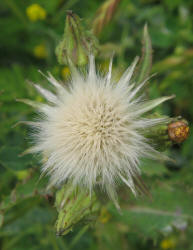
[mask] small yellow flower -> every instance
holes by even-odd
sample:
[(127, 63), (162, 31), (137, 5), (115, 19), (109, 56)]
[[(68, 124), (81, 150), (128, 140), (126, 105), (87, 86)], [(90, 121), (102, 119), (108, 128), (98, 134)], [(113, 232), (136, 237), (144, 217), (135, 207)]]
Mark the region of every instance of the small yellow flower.
[(111, 216), (111, 215), (105, 207), (102, 207), (101, 211), (100, 212), (99, 221), (104, 224), (108, 222), (110, 220)]
[(165, 250), (170, 249), (171, 249), (175, 248), (176, 244), (176, 240), (173, 238), (169, 238), (162, 240), (160, 246), (162, 249), (167, 249)]
[(18, 171), (17, 170), (16, 175), (18, 179), (18, 180), (22, 180), (26, 179), (29, 175), (29, 174), (28, 170), (20, 170), (22, 171)]
[(61, 76), (62, 74), (63, 79), (67, 79), (70, 75), (70, 69), (68, 67), (64, 67), (61, 71)]
[(33, 52), (34, 56), (40, 59), (43, 59), (47, 57), (47, 52), (46, 48), (44, 44), (40, 44), (36, 46), (35, 46), (33, 50)]
[(30, 21), (34, 22), (38, 20), (43, 20), (45, 19), (47, 14), (44, 8), (43, 8), (38, 4), (33, 4), (29, 6), (26, 9), (26, 14), (28, 17)]
[(41, 96), (37, 96), (35, 100), (38, 102), (43, 102), (44, 100)]

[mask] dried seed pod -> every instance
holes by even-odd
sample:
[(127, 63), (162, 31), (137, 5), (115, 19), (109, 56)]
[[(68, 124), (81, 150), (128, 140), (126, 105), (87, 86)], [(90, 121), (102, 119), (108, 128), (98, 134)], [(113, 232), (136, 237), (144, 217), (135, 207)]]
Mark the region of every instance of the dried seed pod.
[(173, 122), (168, 125), (168, 133), (169, 137), (172, 141), (176, 143), (180, 143), (187, 139), (187, 138), (189, 134), (189, 127), (187, 123), (183, 121), (175, 121), (177, 122)]

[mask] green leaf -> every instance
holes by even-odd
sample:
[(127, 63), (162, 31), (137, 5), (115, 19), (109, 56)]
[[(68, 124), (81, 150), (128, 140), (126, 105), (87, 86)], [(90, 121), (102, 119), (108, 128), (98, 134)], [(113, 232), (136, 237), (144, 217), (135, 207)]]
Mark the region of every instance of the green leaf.
[(4, 218), (2, 214), (0, 212), (0, 228), (3, 224), (3, 218)]
[[(38, 199), (33, 203), (37, 206), (31, 206), (28, 210), (26, 206), (26, 211), (24, 211), (22, 216), (20, 216), (6, 225), (5, 226), (1, 232), (0, 234), (3, 233), (9, 235), (18, 234), (24, 232), (30, 227), (32, 227), (31, 228), (35, 226), (44, 227), (49, 221), (50, 223), (52, 219), (53, 220), (53, 212), (45, 207), (42, 208), (37, 205), (36, 204), (40, 203)], [(26, 201), (26, 204), (23, 203), (23, 207), (25, 205), (28, 203)], [(27, 200), (30, 201), (32, 200)]]
[(5, 167), (11, 169), (9, 170), (18, 171), (23, 170), (28, 168), (32, 166), (33, 161), (32, 160), (32, 156), (30, 155), (26, 155), (21, 157), (19, 156), (23, 151), (24, 150), (19, 147), (14, 147), (8, 146), (10, 147), (2, 147), (0, 150), (0, 163)]
[(124, 206), (122, 210), (122, 214), (118, 214), (115, 210), (112, 209), (112, 213), (113, 213), (117, 220), (129, 226), (131, 231), (135, 232), (140, 235), (146, 238), (158, 239), (162, 231), (168, 226), (174, 226), (177, 221), (181, 220), (186, 221), (188, 220), (193, 221), (192, 202), (192, 193), (188, 193), (181, 190), (181, 187), (175, 187), (168, 184), (163, 184), (159, 188), (157, 184), (154, 186), (154, 190), (152, 190), (152, 201), (146, 199), (130, 200), (127, 206)]
[(168, 171), (166, 167), (165, 167), (163, 163), (150, 161), (151, 160), (144, 160), (140, 167), (142, 171), (142, 173), (146, 174), (148, 176), (162, 176), (167, 173), (168, 173)]
[(152, 64), (152, 49), (151, 40), (149, 35), (147, 23), (144, 27), (142, 42), (143, 46), (142, 49), (142, 56), (140, 61), (138, 70), (136, 73), (136, 78), (135, 80), (138, 84), (142, 82), (148, 77), (151, 70)]
[(33, 198), (40, 195), (42, 196), (46, 194), (45, 188), (46, 190), (47, 180), (48, 179), (44, 178), (41, 180), (40, 181), (40, 176), (38, 171), (33, 172), (35, 173), (31, 173), (31, 176), (27, 177), (25, 181), (26, 182), (17, 183), (16, 187), (12, 190), (10, 194), (4, 197), (3, 198), (0, 204), (0, 209), (6, 211), (14, 206), (20, 202), (21, 202), (24, 200), (31, 198)]

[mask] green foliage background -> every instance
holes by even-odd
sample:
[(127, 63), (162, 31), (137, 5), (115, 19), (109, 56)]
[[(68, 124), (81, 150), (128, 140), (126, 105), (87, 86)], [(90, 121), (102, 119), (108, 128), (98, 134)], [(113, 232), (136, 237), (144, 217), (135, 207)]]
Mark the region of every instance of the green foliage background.
[[(145, 162), (141, 165), (144, 180), (147, 184), (152, 194), (152, 201), (144, 197), (134, 198), (131, 193), (120, 193), (123, 210), (120, 215), (112, 205), (106, 206), (106, 215), (102, 215), (109, 221), (100, 220), (89, 230), (81, 225), (75, 228), (73, 232), (64, 237), (55, 237), (54, 224), (57, 216), (52, 200), (52, 194), (45, 193), (46, 178), (39, 181), (40, 167), (37, 157), (31, 156), (18, 157), (21, 153), (29, 147), (29, 143), (26, 139), (28, 135), (27, 128), (22, 125), (13, 127), (16, 122), (23, 120), (31, 120), (34, 116), (32, 109), (14, 101), (18, 98), (28, 98), (41, 101), (40, 96), (26, 83), (26, 79), (47, 84), (44, 78), (38, 73), (38, 69), (52, 72), (58, 79), (65, 78), (63, 67), (58, 65), (54, 52), (56, 46), (63, 33), (66, 10), (71, 9), (81, 17), (86, 28), (90, 28), (96, 12), (104, 1), (98, 0), (51, 0), (47, 1), (41, 0), (33, 1), (5, 0), (0, 2), (0, 87), (1, 91), (0, 100), (0, 249), (7, 250), (82, 249), (100, 249), (104, 250), (109, 249), (115, 250), (120, 249), (185, 249), (189, 250), (193, 249), (193, 158), (192, 150), (193, 146), (193, 137), (191, 133), (188, 139), (180, 146), (175, 146), (167, 153), (176, 160), (175, 164), (163, 164), (155, 162)], [(121, 72), (126, 68), (136, 55), (141, 54), (141, 41), (143, 26), (148, 22), (153, 48), (153, 65), (152, 72), (158, 72), (157, 76), (152, 80), (149, 94), (152, 98), (163, 95), (175, 94), (176, 98), (159, 108), (160, 112), (173, 116), (181, 115), (190, 122), (190, 132), (193, 115), (193, 32), (193, 0), (122, 0), (112, 20), (103, 30), (98, 37), (102, 53), (97, 59), (105, 70), (111, 52), (115, 50), (114, 70)], [(35, 22), (31, 22), (26, 14), (26, 8), (35, 2), (43, 7), (47, 14), (46, 19)], [(40, 58), (34, 54), (34, 48), (39, 45), (43, 45), (46, 52)]]

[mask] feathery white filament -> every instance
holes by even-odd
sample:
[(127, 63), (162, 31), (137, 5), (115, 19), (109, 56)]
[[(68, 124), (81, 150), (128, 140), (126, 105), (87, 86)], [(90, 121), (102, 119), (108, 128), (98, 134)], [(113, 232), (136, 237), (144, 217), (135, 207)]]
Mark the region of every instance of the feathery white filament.
[(114, 199), (116, 186), (120, 181), (124, 182), (135, 194), (135, 187), (133, 179), (139, 172), (139, 162), (142, 157), (149, 157), (156, 158), (160, 154), (152, 148), (143, 134), (144, 130), (150, 127), (166, 122), (166, 119), (144, 119), (142, 115), (172, 97), (163, 97), (158, 99), (147, 101), (143, 101), (136, 96), (146, 81), (135, 87), (135, 84), (130, 83), (132, 75), (138, 60), (137, 57), (131, 66), (123, 75), (118, 83), (113, 84), (111, 79), (112, 61), (110, 62), (109, 71), (106, 77), (98, 76), (95, 69), (94, 57), (91, 55), (88, 75), (84, 77), (80, 75), (76, 72), (76, 77), (72, 76), (71, 89), (68, 90), (49, 74), (47, 78), (53, 85), (56, 90), (54, 94), (38, 85), (35, 85), (36, 89), (48, 100), (49, 104), (34, 104), (34, 102), (23, 100), (24, 102), (33, 106), (43, 113), (43, 118), (36, 122), (30, 123), (30, 125), (36, 128), (33, 135), (35, 139), (35, 145), (32, 150), (33, 152), (42, 153), (45, 157), (42, 170), (50, 175), (52, 185), (58, 185), (70, 179), (74, 185), (82, 185), (91, 190), (97, 185), (99, 185), (108, 192), (112, 199)]

